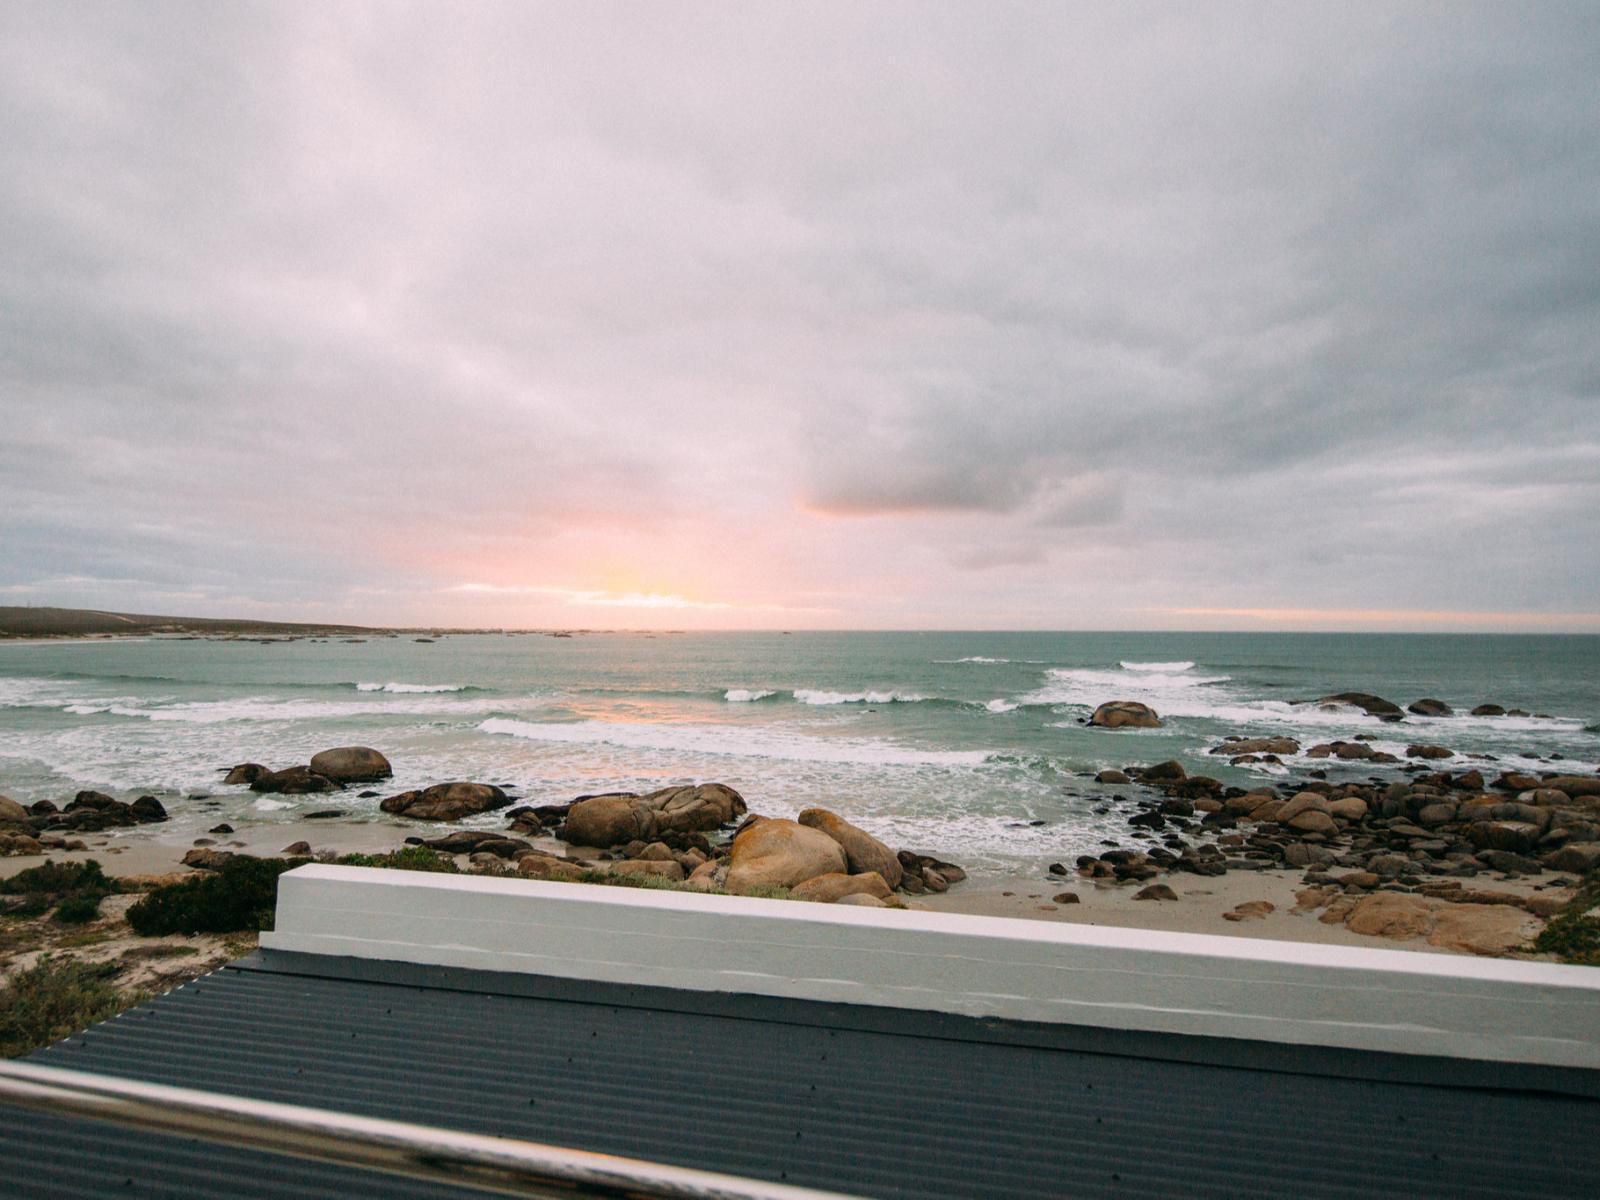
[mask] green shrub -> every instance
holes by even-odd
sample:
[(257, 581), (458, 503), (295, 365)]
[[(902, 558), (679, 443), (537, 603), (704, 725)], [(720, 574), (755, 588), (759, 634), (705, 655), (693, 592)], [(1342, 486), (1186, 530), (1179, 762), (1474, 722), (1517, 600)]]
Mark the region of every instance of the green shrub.
[(156, 890), (128, 909), (127, 918), (134, 931), (144, 936), (252, 931), (272, 928), (278, 878), (283, 872), (303, 864), (308, 860), (268, 858), (239, 855), (227, 860), (217, 871), (205, 873)]
[(349, 854), (333, 860), (336, 865), (358, 866), (457, 874), (461, 871), (452, 858), (425, 846), (411, 845), (387, 854)]
[[(13, 901), (0, 901), (0, 915), (16, 917), (32, 917), (41, 915), (58, 904), (58, 918), (67, 921), (88, 921), (98, 914), (100, 899), (119, 890), (116, 882), (105, 876), (98, 862), (90, 860), (77, 863), (50, 862), (23, 871), (8, 879), (0, 880), (0, 894), (19, 897)], [(62, 907), (69, 912), (87, 915), (59, 917)]]
[(109, 981), (118, 969), (114, 964), (88, 964), (69, 959), (57, 960), (45, 955), (35, 966), (14, 976), (0, 988), (0, 1059), (19, 1056), (64, 1038), (116, 1013), (126, 1004)]
[(102, 897), (95, 895), (79, 895), (69, 897), (58, 904), (52, 916), (55, 921), (64, 924), (84, 924), (99, 917), (99, 910)]

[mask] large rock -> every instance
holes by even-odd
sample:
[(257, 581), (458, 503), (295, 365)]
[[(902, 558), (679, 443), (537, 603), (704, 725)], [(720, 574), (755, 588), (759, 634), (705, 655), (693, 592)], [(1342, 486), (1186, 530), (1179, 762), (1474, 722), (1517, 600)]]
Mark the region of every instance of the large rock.
[(261, 764), (250, 762), (235, 765), (228, 769), (223, 781), (224, 785), (248, 785), (254, 783), (259, 777), (272, 773)]
[(334, 790), (339, 786), (331, 780), (310, 770), (308, 766), (294, 766), (278, 771), (269, 771), (259, 775), (249, 784), (251, 790), (260, 793), (296, 794), (313, 794)]
[(436, 785), (420, 791), (410, 791), (386, 798), (379, 804), (382, 811), (417, 820), (448, 821), (509, 806), (511, 800), (499, 787), (477, 783), (456, 782)]
[(1469, 841), (1480, 849), (1502, 850), (1520, 854), (1531, 853), (1538, 846), (1541, 830), (1538, 825), (1530, 822), (1514, 820), (1477, 821), (1467, 827), (1466, 834)]
[(1447, 717), (1453, 715), (1453, 709), (1444, 701), (1434, 698), (1422, 698), (1407, 706), (1407, 711), (1417, 715), (1435, 717)]
[(1567, 794), (1568, 798), (1576, 799), (1590, 797), (1600, 797), (1600, 778), (1577, 776), (1555, 776), (1540, 782), (1543, 788), (1558, 790)]
[(798, 818), (799, 824), (821, 831), (840, 845), (846, 856), (849, 871), (852, 875), (873, 872), (880, 876), (889, 889), (899, 887), (904, 871), (895, 852), (873, 837), (830, 811), (818, 808), (810, 808), (801, 812)]
[(1399, 941), (1408, 940), (1426, 935), (1433, 927), (1433, 904), (1419, 897), (1391, 892), (1380, 892), (1361, 898), (1345, 915), (1344, 923), (1352, 932)]
[(26, 823), (29, 815), (24, 807), (8, 797), (0, 795), (0, 823)]
[(790, 891), (793, 899), (825, 903), (835, 903), (848, 896), (869, 895), (885, 902), (891, 898), (891, 890), (880, 875), (875, 871), (853, 874), (831, 873), (812, 878), (797, 885)]
[(1454, 751), (1446, 747), (1433, 744), (1412, 744), (1407, 747), (1406, 756), (1410, 758), (1432, 760), (1454, 758)]
[(736, 895), (770, 887), (792, 887), (815, 877), (832, 873), (848, 873), (848, 863), (843, 848), (825, 833), (786, 819), (762, 819), (750, 823), (733, 839), (725, 888)]
[(375, 781), (392, 777), (391, 765), (384, 755), (372, 748), (360, 746), (348, 746), (322, 751), (312, 757), (308, 768), (313, 772), (340, 784)]
[(1334, 704), (1352, 706), (1362, 709), (1371, 715), (1387, 721), (1401, 721), (1405, 713), (1395, 704), (1375, 695), (1357, 692), (1345, 692), (1320, 697), (1318, 704)]
[(1104, 728), (1153, 728), (1162, 726), (1156, 711), (1141, 703), (1127, 700), (1120, 700), (1103, 703), (1095, 709), (1089, 721), (1089, 725)]
[(1501, 705), (1490, 703), (1485, 703), (1476, 706), (1470, 710), (1470, 715), (1482, 717), (1495, 716), (1502, 716), (1506, 714), (1506, 710)]
[(616, 793), (587, 797), (574, 802), (568, 811), (561, 836), (572, 844), (605, 848), (639, 840), (651, 841), (667, 833), (709, 832), (734, 821), (748, 810), (740, 793), (720, 783), (670, 787), (642, 796), (631, 793)]

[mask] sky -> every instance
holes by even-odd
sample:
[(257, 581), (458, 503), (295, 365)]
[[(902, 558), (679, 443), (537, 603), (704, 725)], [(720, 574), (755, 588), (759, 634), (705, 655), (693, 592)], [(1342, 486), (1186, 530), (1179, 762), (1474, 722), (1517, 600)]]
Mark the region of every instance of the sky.
[(193, 615), (491, 627), (1600, 630), (1600, 23), (1589, 0), (1573, 3), (374, 4), (0, 3), (0, 602)]

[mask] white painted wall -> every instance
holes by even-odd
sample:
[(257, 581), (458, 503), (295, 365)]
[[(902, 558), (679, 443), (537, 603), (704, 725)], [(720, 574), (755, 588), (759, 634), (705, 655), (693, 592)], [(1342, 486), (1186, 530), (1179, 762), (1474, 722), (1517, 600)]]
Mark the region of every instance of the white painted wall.
[(755, 994), (1071, 1024), (1538, 1064), (1600, 1067), (1600, 969), (1246, 939), (545, 882), (312, 865), (281, 878), (275, 931), (261, 936), (268, 949), (718, 992)]

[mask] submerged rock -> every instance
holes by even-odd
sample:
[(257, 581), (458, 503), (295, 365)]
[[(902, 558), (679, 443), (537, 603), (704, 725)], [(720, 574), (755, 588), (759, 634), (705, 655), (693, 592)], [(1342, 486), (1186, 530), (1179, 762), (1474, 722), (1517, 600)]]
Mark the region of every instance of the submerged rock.
[(314, 794), (334, 790), (339, 786), (324, 776), (313, 772), (308, 766), (298, 765), (278, 771), (265, 771), (249, 783), (251, 791), (262, 793), (289, 794)]
[(1455, 715), (1453, 709), (1444, 701), (1434, 698), (1422, 698), (1407, 706), (1407, 711), (1417, 715), (1437, 717), (1446, 717)]
[(1317, 704), (1332, 704), (1352, 706), (1362, 709), (1371, 715), (1386, 721), (1401, 721), (1404, 717), (1404, 713), (1396, 704), (1372, 694), (1356, 692), (1343, 692), (1320, 697)]

